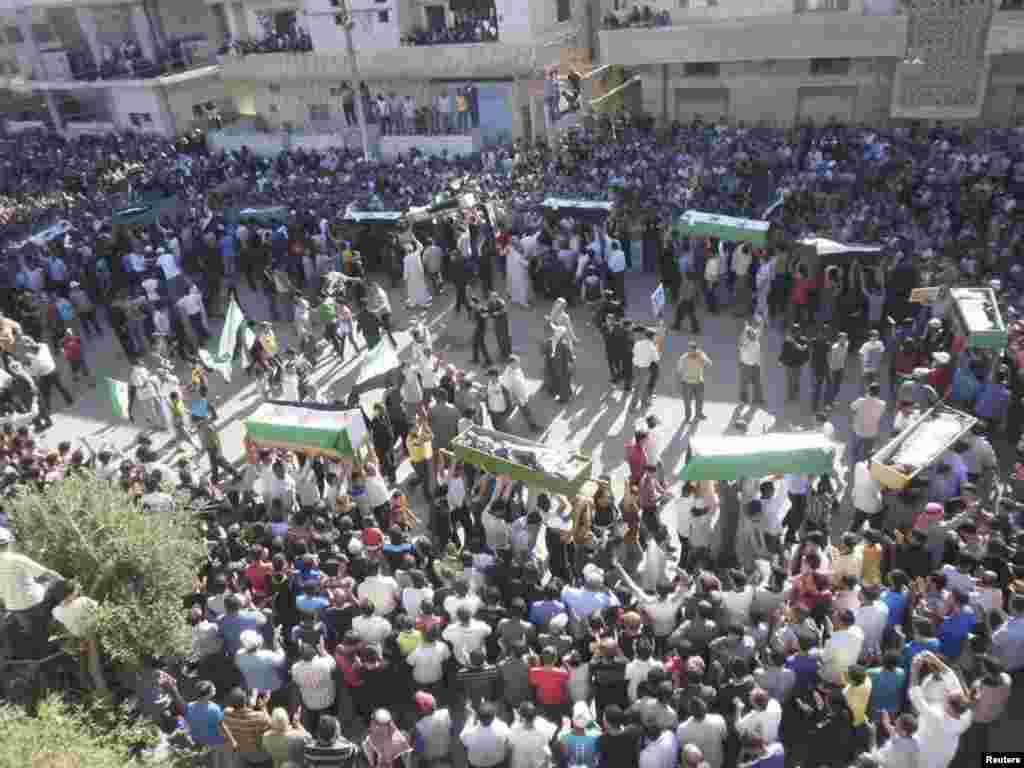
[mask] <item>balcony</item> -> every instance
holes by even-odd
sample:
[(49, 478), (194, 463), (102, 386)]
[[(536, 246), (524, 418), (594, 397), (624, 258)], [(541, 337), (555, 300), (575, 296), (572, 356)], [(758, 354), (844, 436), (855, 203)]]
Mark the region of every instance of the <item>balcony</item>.
[[(534, 68), (534, 50), (532, 46), (495, 43), (415, 46), (361, 52), (357, 54), (361, 78), (368, 81), (398, 79), (418, 80), (439, 78), (472, 79), (505, 78), (518, 75), (529, 76)], [(287, 81), (320, 80), (340, 81), (353, 78), (344, 52), (280, 53), (240, 57), (228, 56), (221, 59), (221, 78), (225, 80), (246, 81)]]
[(36, 87), (93, 87), (99, 87), (169, 78), (177, 78), (209, 68), (216, 64), (216, 56), (210, 49), (205, 38), (192, 37), (170, 41), (166, 50), (160, 50), (157, 62), (146, 60), (137, 45), (131, 44), (122, 51), (122, 47), (105, 47), (105, 60), (97, 66), (89, 50), (58, 47), (40, 50), (39, 70), (30, 74), (29, 78)]
[(721, 62), (831, 58), (855, 58), (902, 57), (906, 49), (907, 19), (902, 16), (867, 16), (852, 12), (795, 12), (791, 3), (786, 12), (738, 18), (733, 5), (723, 8), (717, 6), (684, 10), (673, 14), (673, 26), (603, 30), (599, 34), (604, 61), (625, 66), (638, 66), (688, 62)]
[(1024, 10), (999, 11), (994, 15), (991, 25), (986, 51), (988, 56), (1024, 52)]

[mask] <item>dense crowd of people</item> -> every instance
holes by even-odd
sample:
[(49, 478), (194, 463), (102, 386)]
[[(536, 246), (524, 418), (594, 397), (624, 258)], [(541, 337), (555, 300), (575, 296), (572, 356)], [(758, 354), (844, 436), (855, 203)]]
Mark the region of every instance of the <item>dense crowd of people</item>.
[(498, 26), (496, 14), (492, 11), (489, 15), (476, 15), (468, 14), (461, 18), (457, 18), (451, 26), (446, 25), (427, 30), (421, 29), (414, 29), (410, 35), (403, 39), (403, 44), (419, 46), (426, 45), (443, 45), (494, 42), (498, 42)]
[[(1020, 437), (1024, 399), (1016, 358), (962, 349), (943, 306), (910, 303), (915, 286), (992, 285), (1009, 320), (1023, 289), (1016, 204), (1024, 169), (1014, 130), (884, 132), (835, 125), (784, 130), (700, 122), (659, 132), (639, 120), (582, 133), (563, 146), (501, 146), (469, 160), (410, 156), (395, 165), (366, 164), (345, 151), (289, 152), (267, 162), (244, 151), (230, 156), (134, 136), (65, 141), (48, 136), (21, 136), (4, 150), (0, 187), (9, 227), (0, 336), (10, 409), (49, 428), (54, 387), (71, 403), (52, 349), (61, 348), (73, 376), (89, 377), (88, 353), (109, 325), (132, 365), (128, 414), (195, 445), (197, 459), (168, 467), (148, 439), (122, 453), (108, 446), (42, 452), (26, 424), (0, 434), (4, 483), (28, 487), (91, 470), (137, 495), (141, 514), (158, 514), (179, 496), (220, 501), (201, 516), (210, 551), (186, 613), (196, 639), (190, 659), (169, 661), (140, 698), (173, 737), (207, 752), (214, 765), (344, 766), (361, 756), (376, 768), (405, 762), (515, 768), (634, 765), (645, 768), (809, 765), (947, 768), (983, 752), (1024, 665), (1024, 541), (1017, 506), (995, 502), (1002, 481), (995, 446)], [(388, 277), (413, 309), (431, 306), (448, 284), (472, 321), (475, 376), (436, 355), (427, 329), (415, 327), (409, 354), (365, 417), (373, 448), (357, 462), (255, 449), (239, 469), (227, 462), (199, 350), (228, 301), (241, 303), (252, 326), (244, 360), (272, 396), (287, 400), (359, 400), (359, 393), (317, 393), (303, 378), (320, 360), (395, 342)], [(690, 344), (668, 374), (691, 422), (703, 419), (704, 386), (716, 363), (701, 344), (701, 317), (725, 310), (746, 318), (737, 346), (739, 400), (771, 408), (760, 378), (765, 335), (780, 330), (788, 400), (805, 403), (824, 433), (850, 443), (849, 471), (670, 485), (664, 459), (668, 438), (649, 406), (658, 393), (665, 335), (689, 322)], [(508, 302), (526, 306), (551, 298), (544, 355), (545, 390), (563, 402), (574, 398), (573, 365), (591, 321), (604, 341), (612, 386), (624, 389), (638, 412), (623, 485), (605, 475), (571, 498), (461, 462), (449, 452), (453, 438), (472, 425), (506, 429), (516, 414), (536, 429), (521, 359), (512, 353), (506, 301), (495, 289), (503, 271)], [(983, 418), (902, 493), (882, 488), (865, 461), (892, 423), (894, 432), (939, 399)], [(819, 268), (786, 249), (684, 237), (673, 225), (687, 208), (768, 219), (790, 241), (812, 233), (884, 245), (884, 256)], [(142, 163), (140, 185), (211, 203), (177, 208), (146, 227), (112, 228), (120, 167)], [(481, 203), (402, 229), (345, 224), (352, 210), (406, 210), (472, 179)], [(288, 223), (232, 219), (207, 194), (230, 180), (244, 183), (250, 200), (287, 207)], [(642, 325), (626, 297), (631, 268), (659, 274), (666, 298), (660, 326)], [(24, 564), (0, 528), (0, 595), (9, 609), (25, 606)], [(548, 196), (615, 199), (608, 222), (538, 206)], [(274, 327), (247, 306), (242, 281), (267, 297)], [(42, 245), (27, 238), (56, 217), (70, 225)], [(851, 435), (837, 435), (831, 413), (849, 399)], [(847, 489), (852, 523), (839, 525)], [(406, 460), (414, 480), (395, 483)], [(212, 486), (198, 481), (208, 461)]]

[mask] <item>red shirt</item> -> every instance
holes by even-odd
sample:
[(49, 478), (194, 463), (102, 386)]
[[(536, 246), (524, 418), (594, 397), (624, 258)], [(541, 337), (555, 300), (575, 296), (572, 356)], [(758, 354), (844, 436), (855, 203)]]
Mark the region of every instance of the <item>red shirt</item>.
[(626, 445), (627, 460), (630, 468), (631, 480), (637, 482), (641, 479), (648, 463), (646, 453), (642, 442), (632, 441)]
[(804, 279), (797, 279), (794, 284), (791, 297), (792, 303), (798, 305), (805, 305), (809, 303), (810, 298), (810, 294), (814, 287), (816, 282), (814, 278), (806, 278)]
[(65, 336), (62, 340), (64, 356), (69, 361), (82, 361), (82, 342), (79, 336)]
[(535, 667), (529, 669), (528, 675), (530, 684), (537, 689), (537, 702), (543, 705), (561, 705), (567, 703), (566, 683), (570, 676), (568, 671), (563, 668)]

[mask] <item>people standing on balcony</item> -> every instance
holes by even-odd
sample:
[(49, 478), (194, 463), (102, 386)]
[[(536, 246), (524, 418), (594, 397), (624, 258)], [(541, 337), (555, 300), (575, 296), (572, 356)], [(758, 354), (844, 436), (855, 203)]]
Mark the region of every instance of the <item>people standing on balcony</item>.
[(435, 97), (433, 107), (433, 123), (432, 132), (437, 135), (442, 135), (448, 133), (448, 118), (449, 108), (448, 103), (449, 101), (448, 90), (443, 90)]
[(379, 117), (381, 134), (388, 135), (392, 132), (392, 126), (390, 112), (390, 103), (384, 94), (378, 94), (376, 101), (376, 110)]
[(468, 87), (462, 88), (456, 90), (455, 104), (457, 120), (457, 133), (468, 133), (470, 130), (470, 106), (468, 92)]
[(389, 95), (391, 123), (393, 133), (399, 135), (403, 135), (407, 133), (406, 124), (402, 100), (396, 93), (392, 92)]
[(403, 118), (404, 124), (404, 133), (409, 134), (416, 133), (416, 104), (411, 95), (407, 95), (402, 105)]
[(349, 128), (355, 127), (357, 123), (355, 100), (356, 94), (347, 82), (342, 84), (342, 99), (344, 115), (346, 123)]

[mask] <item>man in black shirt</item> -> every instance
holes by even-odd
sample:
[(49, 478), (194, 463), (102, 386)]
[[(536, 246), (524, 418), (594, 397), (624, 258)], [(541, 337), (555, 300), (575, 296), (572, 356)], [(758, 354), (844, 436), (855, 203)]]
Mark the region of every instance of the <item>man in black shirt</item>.
[(503, 360), (507, 360), (512, 351), (507, 305), (500, 297), (497, 292), (492, 291), (489, 295), (488, 304), (488, 314), (492, 318), (499, 354)]
[(605, 708), (603, 717), (604, 731), (599, 742), (602, 765), (617, 768), (626, 768), (637, 765), (642, 731), (635, 721), (636, 717), (627, 715), (618, 704), (610, 704)]
[(487, 309), (479, 299), (472, 297), (469, 301), (469, 308), (474, 321), (472, 362), (475, 366), (480, 364), (480, 358), (483, 357), (483, 364), (489, 368), (493, 363), (486, 344), (486, 332), (488, 313)]
[(470, 651), (468, 666), (459, 669), (456, 675), (456, 687), (464, 702), (468, 702), (475, 707), (479, 707), (482, 702), (494, 702), (500, 700), (500, 672), (495, 665), (488, 663), (485, 651), (481, 649)]

